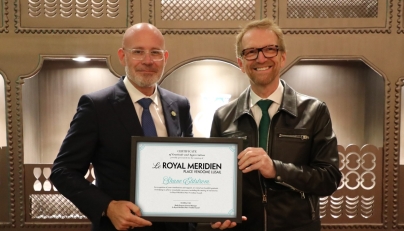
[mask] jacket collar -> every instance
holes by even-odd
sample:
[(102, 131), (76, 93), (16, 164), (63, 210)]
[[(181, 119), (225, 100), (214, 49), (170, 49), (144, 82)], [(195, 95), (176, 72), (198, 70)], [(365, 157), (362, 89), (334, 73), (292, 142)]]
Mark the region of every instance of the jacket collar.
[[(284, 90), (281, 104), (278, 110), (279, 111), (284, 111), (290, 114), (295, 117), (297, 116), (297, 102), (296, 91), (288, 85), (285, 81), (281, 79), (281, 84), (283, 84), (284, 88)], [(236, 120), (240, 117), (245, 114), (251, 115), (252, 117), (251, 109), (249, 105), (250, 100), (250, 96), (251, 86), (250, 86), (245, 90), (243, 91), (237, 101), (237, 105), (235, 119)]]

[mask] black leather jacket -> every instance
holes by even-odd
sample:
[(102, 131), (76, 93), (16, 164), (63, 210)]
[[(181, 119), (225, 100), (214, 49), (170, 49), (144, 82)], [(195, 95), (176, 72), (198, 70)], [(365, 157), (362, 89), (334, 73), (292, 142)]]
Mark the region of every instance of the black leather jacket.
[[(267, 154), (272, 158), (276, 171), (276, 179), (265, 179), (257, 170), (243, 175), (242, 214), (247, 217), (247, 221), (237, 225), (233, 230), (253, 231), (274, 231), (278, 230), (287, 231), (309, 230), (310, 231), (321, 230), (319, 214), (319, 197), (331, 195), (338, 188), (341, 178), (341, 174), (339, 170), (339, 158), (337, 148), (337, 140), (333, 131), (329, 112), (325, 103), (315, 98), (298, 93), (281, 80), (284, 87), (283, 99), (278, 111), (271, 120)], [(211, 137), (240, 137), (244, 139), (244, 148), (251, 147), (258, 147), (258, 129), (249, 106), (250, 87), (241, 94), (239, 98), (220, 108), (215, 112), (211, 132)]]

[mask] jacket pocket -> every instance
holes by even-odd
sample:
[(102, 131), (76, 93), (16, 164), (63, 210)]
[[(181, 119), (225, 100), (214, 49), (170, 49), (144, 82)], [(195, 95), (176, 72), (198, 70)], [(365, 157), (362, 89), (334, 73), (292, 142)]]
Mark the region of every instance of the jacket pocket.
[(222, 135), (222, 137), (235, 138), (239, 138), (243, 140), (243, 149), (249, 147), (249, 140), (250, 140), (248, 136), (245, 132), (237, 131), (231, 132), (224, 132)]
[(297, 164), (307, 164), (311, 154), (312, 142), (312, 135), (309, 129), (289, 129), (282, 128), (278, 129), (275, 129), (272, 139), (273, 141), (270, 156), (275, 159), (285, 162)]

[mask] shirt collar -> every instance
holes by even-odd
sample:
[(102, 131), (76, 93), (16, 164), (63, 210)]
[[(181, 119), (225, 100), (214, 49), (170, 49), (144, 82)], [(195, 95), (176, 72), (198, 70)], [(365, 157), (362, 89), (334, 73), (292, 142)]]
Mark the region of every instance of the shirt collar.
[(133, 86), (133, 85), (125, 75), (125, 77), (123, 81), (126, 88), (128, 92), (133, 103), (135, 103), (139, 100), (143, 98), (149, 98), (157, 105), (159, 104), (158, 97), (159, 95), (157, 90), (157, 84), (156, 84), (154, 93), (150, 96), (146, 96)]
[[(277, 89), (269, 96), (265, 99), (268, 99), (279, 105), (281, 105), (284, 88), (282, 84), (279, 79), (279, 83)], [(260, 98), (251, 88), (250, 95), (250, 108), (255, 105), (258, 101), (262, 100), (262, 98)]]

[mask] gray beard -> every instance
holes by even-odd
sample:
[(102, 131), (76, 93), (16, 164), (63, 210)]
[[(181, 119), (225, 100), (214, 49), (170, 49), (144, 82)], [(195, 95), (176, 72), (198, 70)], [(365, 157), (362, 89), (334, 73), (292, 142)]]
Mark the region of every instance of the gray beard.
[(132, 76), (129, 72), (129, 70), (127, 66), (125, 66), (125, 70), (127, 78), (129, 78), (129, 80), (133, 81), (137, 86), (142, 87), (151, 87), (155, 85), (161, 78), (161, 77), (157, 79), (154, 82), (154, 79), (146, 79), (151, 81), (144, 81), (145, 79), (141, 77), (137, 76)]

